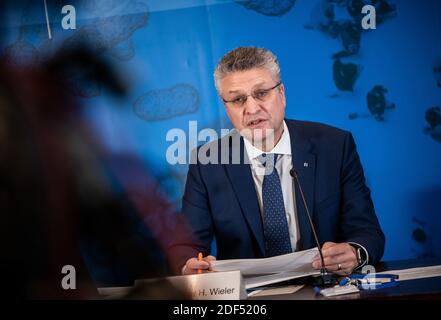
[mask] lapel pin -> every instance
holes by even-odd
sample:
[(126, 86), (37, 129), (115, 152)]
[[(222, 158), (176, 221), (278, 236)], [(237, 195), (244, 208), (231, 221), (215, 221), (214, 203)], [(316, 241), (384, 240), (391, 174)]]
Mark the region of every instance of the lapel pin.
[(309, 166), (308, 162), (304, 162), (303, 166), (304, 164), (304, 167), (308, 167)]

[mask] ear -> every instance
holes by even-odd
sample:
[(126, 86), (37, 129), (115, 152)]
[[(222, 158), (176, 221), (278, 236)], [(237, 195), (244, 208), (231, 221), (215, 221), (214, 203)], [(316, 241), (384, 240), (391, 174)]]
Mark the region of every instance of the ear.
[(279, 88), (280, 88), (280, 94), (281, 94), (284, 106), (285, 108), (286, 106), (286, 100), (285, 91), (283, 83), (282, 83)]
[(225, 110), (227, 115), (231, 122), (232, 123), (233, 123), (232, 118), (233, 120), (232, 115), (229, 108), (227, 107), (225, 103), (224, 104)]

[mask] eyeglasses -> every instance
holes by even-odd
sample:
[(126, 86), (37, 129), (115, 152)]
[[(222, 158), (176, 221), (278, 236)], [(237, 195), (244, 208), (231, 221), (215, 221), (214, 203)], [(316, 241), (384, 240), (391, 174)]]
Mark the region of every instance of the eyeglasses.
[(274, 89), (280, 86), (282, 82), (280, 80), (276, 85), (270, 88), (266, 89), (258, 89), (248, 95), (240, 95), (231, 100), (226, 100), (222, 98), (223, 102), (232, 104), (234, 106), (239, 107), (243, 106), (246, 102), (249, 96), (251, 96), (256, 100), (260, 100), (258, 101), (264, 102), (268, 100), (270, 96), (270, 92)]

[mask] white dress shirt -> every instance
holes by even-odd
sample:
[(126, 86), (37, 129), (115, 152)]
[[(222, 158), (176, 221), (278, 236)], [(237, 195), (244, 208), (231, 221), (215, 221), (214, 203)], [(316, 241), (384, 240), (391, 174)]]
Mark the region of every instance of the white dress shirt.
[(256, 158), (265, 153), (279, 154), (275, 167), (280, 178), (284, 202), (290, 237), (291, 245), (293, 251), (296, 251), (297, 245), (300, 238), (297, 219), (293, 181), (289, 171), (292, 169), (292, 161), (291, 140), (287, 126), (285, 122), (283, 122), (284, 129), (280, 140), (272, 150), (265, 152), (253, 146), (251, 142), (244, 138), (244, 142), (245, 146), (252, 170), (252, 174), (262, 217), (263, 217), (262, 187), (264, 176), (264, 165)]

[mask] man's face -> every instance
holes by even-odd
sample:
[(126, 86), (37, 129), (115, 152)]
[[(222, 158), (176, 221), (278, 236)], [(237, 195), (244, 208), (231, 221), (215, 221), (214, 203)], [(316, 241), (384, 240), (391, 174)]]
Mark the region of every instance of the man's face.
[[(272, 76), (269, 70), (261, 68), (251, 69), (251, 70), (236, 72), (230, 74), (224, 77), (220, 83), (220, 93), (224, 101), (233, 101), (225, 103), (227, 113), (233, 125), (241, 134), (255, 145), (263, 146), (264, 149), (269, 150), (274, 146), (270, 145), (266, 146), (267, 139), (269, 145), (272, 140), (275, 145), (279, 140), (283, 132), (283, 121), (285, 114), (286, 101), (285, 97), (283, 84), (271, 90), (278, 82)], [(239, 103), (243, 97), (249, 95), (243, 104)]]

